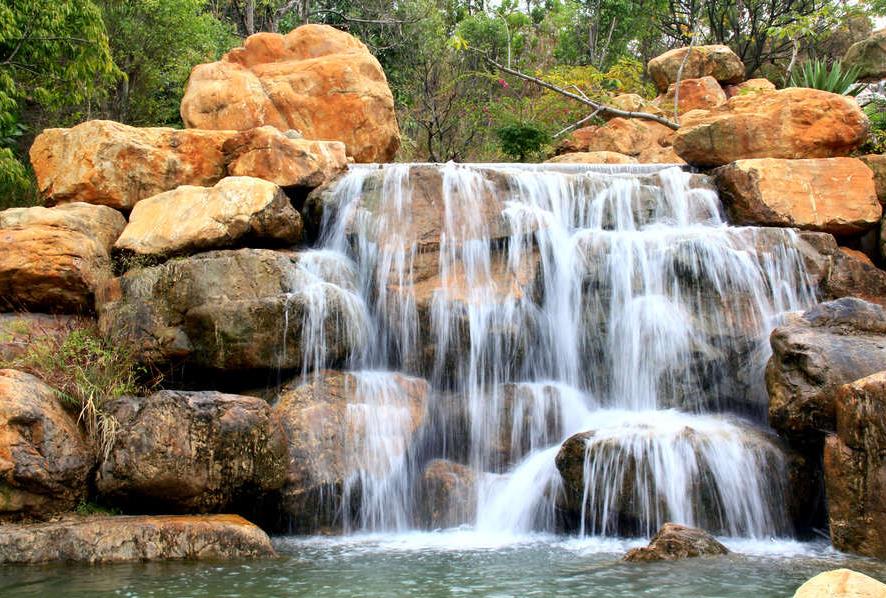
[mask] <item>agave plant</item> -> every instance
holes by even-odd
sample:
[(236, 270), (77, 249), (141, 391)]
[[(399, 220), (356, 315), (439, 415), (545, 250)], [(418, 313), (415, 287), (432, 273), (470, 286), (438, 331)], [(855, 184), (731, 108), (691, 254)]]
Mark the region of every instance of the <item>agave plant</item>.
[(803, 64), (800, 70), (799, 75), (795, 74), (791, 76), (791, 85), (795, 87), (803, 87), (821, 90), (843, 95), (854, 96), (863, 90), (864, 86), (856, 82), (861, 69), (857, 65), (845, 70), (840, 62), (835, 62), (829, 67), (825, 61), (819, 60), (812, 60)]

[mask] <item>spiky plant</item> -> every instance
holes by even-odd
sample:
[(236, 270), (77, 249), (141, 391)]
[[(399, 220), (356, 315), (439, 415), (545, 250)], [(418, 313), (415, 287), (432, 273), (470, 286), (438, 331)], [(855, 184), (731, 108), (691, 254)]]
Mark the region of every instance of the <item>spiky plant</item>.
[(790, 86), (810, 88), (848, 96), (855, 96), (863, 90), (864, 86), (856, 82), (861, 69), (857, 65), (844, 70), (841, 62), (835, 62), (830, 66), (823, 60), (811, 60), (802, 65), (799, 72), (791, 76)]

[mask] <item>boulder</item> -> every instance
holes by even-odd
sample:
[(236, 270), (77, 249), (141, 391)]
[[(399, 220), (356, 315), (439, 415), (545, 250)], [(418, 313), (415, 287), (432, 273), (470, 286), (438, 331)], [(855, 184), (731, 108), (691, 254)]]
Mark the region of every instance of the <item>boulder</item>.
[(161, 391), (144, 398), (122, 397), (108, 408), (119, 424), (112, 445), (100, 464), (96, 476), (96, 489), (103, 501), (135, 512), (220, 512), (249, 509), (262, 496), (281, 487), (286, 473), (286, 438), (279, 420), (265, 401), (258, 398), (212, 392)]
[(182, 186), (140, 201), (132, 210), (128, 224), (115, 244), (116, 249), (140, 255), (166, 257), (240, 246), (251, 243), (261, 246), (281, 246), (292, 245), (300, 240), (302, 231), (301, 218), (282, 189), (275, 184), (258, 178), (236, 176), (224, 178), (212, 187)]
[[(2, 369), (0, 373), (0, 521), (27, 518), (44, 518), (72, 509), (87, 496), (87, 477), (93, 463), (92, 452), (80, 432), (75, 418), (65, 411), (55, 391), (34, 376), (14, 370)], [(5, 532), (0, 534), (0, 538), (5, 538)]]
[[(656, 106), (638, 94), (626, 93), (628, 94), (619, 94), (611, 99), (607, 104), (619, 109), (632, 112), (645, 112), (655, 114), (662, 114), (662, 111)], [(609, 118), (608, 115), (604, 115), (603, 118)]]
[(72, 518), (48, 523), (4, 526), (0, 539), (0, 564), (35, 564), (53, 562), (81, 563), (86, 564), (178, 560), (218, 560), (272, 557), (276, 554), (266, 533), (243, 518), (235, 515), (194, 515), (178, 516), (160, 515), (156, 516), (102, 516), (83, 518)]
[(882, 208), (877, 198), (872, 172), (862, 161), (854, 158), (834, 158), (791, 160), (769, 158), (740, 160), (714, 170), (715, 180), (728, 211), (732, 223), (742, 225), (793, 227), (842, 235), (860, 234), (876, 226), (882, 215)]
[(708, 110), (690, 111), (681, 120), (681, 126), (673, 138), (673, 146), (679, 156), (692, 165), (709, 167), (722, 165), (739, 160), (757, 158), (774, 158), (795, 159), (846, 156), (866, 140), (869, 128), (867, 117), (853, 98), (818, 90), (802, 88), (789, 88), (776, 91), (734, 96), (721, 106)]
[(744, 95), (768, 91), (776, 91), (776, 86), (772, 82), (764, 78), (755, 78), (733, 85), (728, 85), (723, 88), (728, 99), (736, 95)]
[(77, 316), (28, 313), (9, 313), (0, 315), (0, 367), (13, 367), (18, 360), (27, 354), (29, 350), (34, 344), (44, 342), (61, 343), (71, 331), (84, 327), (88, 321)]
[(835, 394), (836, 434), (827, 436), (824, 453), (824, 470), (828, 501), (829, 526), (833, 545), (840, 550), (886, 559), (886, 371), (881, 371), (838, 388)]
[(886, 155), (880, 154), (868, 154), (858, 158), (865, 163), (870, 168), (874, 174), (874, 180), (878, 198), (881, 204), (886, 206)]
[(797, 589), (792, 598), (880, 598), (886, 594), (886, 585), (864, 574), (847, 569), (838, 569), (821, 573), (807, 581)]
[(181, 105), (182, 118), (187, 128), (244, 130), (267, 125), (283, 130), (296, 129), (308, 139), (337, 140), (345, 143), (348, 154), (358, 162), (390, 162), (398, 148), (400, 140), (392, 94), (380, 64), (355, 37), (326, 25), (311, 24), (299, 27), (284, 35), (273, 33), (259, 33), (248, 37), (243, 46), (230, 51), (217, 62), (198, 65), (192, 70)]
[[(110, 281), (103, 289), (99, 310), (99, 327), (107, 335), (122, 332), (131, 338), (142, 361), (157, 364), (185, 361), (197, 367), (225, 370), (296, 368), (307, 367), (308, 362), (339, 363), (356, 347), (362, 346), (366, 324), (361, 302), (355, 294), (356, 285), (355, 274), (348, 264), (319, 252), (292, 253), (258, 249), (241, 249), (208, 252), (182, 259), (175, 259), (158, 266), (131, 270), (123, 276)], [(314, 271), (327, 275), (325, 283)]]
[(347, 157), (344, 144), (337, 141), (318, 141), (302, 139), (280, 131), (273, 126), (264, 126), (241, 132), (224, 143), (223, 147), (229, 176), (252, 176), (272, 182), (282, 187), (314, 188), (323, 184), (347, 168)]
[[(693, 79), (682, 79), (679, 88), (679, 104), (678, 113), (683, 114), (691, 110), (698, 109), (708, 110), (725, 104), (728, 98), (717, 80), (709, 76)], [(659, 108), (672, 118), (674, 110), (674, 104), (677, 94), (676, 83), (672, 83), (659, 104)]]
[[(648, 64), (648, 73), (660, 92), (666, 92), (671, 84), (676, 83), (678, 71), (683, 64), (682, 79), (696, 79), (709, 76), (722, 84), (736, 84), (745, 80), (745, 68), (740, 58), (727, 46), (719, 45), (702, 46), (686, 47), (671, 50), (650, 60)], [(688, 51), (690, 56), (685, 57)]]
[(729, 550), (706, 531), (673, 523), (666, 523), (655, 535), (647, 546), (632, 549), (625, 555), (624, 560), (630, 562), (668, 561), (707, 556), (718, 556), (729, 554)]
[(563, 154), (546, 160), (546, 163), (566, 163), (589, 164), (633, 164), (638, 163), (638, 159), (617, 152), (607, 151), (595, 151), (591, 152), (575, 152)]
[(45, 129), (35, 140), (29, 151), (39, 190), (51, 205), (78, 201), (109, 206), (121, 210), (129, 210), (140, 200), (183, 185), (212, 186), (226, 174), (222, 143), (236, 133), (228, 131), (178, 130), (170, 128), (138, 128), (107, 120), (90, 120), (69, 129)]
[(795, 244), (803, 259), (810, 282), (819, 299), (825, 301), (847, 297), (855, 297), (886, 307), (886, 272), (875, 266), (867, 255), (859, 251), (839, 246), (831, 234), (817, 232), (801, 232), (797, 237)]
[(472, 522), (476, 518), (477, 500), (477, 489), (474, 471), (464, 465), (441, 459), (437, 459), (430, 462), (425, 468), (420, 483), (422, 525), (429, 529), (448, 528)]
[(675, 132), (668, 127), (653, 121), (638, 119), (613, 118), (603, 125), (586, 127), (574, 131), (571, 136), (557, 147), (557, 154), (580, 152), (614, 152), (632, 157), (641, 163), (659, 163), (662, 150), (669, 148)]
[(847, 297), (817, 305), (801, 314), (794, 314), (772, 332), (770, 339), (773, 353), (766, 367), (766, 383), (770, 399), (769, 418), (772, 427), (800, 444), (819, 443), (824, 431), (835, 430), (835, 398), (838, 387), (882, 370), (886, 359), (886, 308), (855, 298)]
[(0, 212), (0, 308), (56, 312), (87, 312), (93, 310), (95, 292), (111, 275), (110, 249), (127, 223), (120, 213), (110, 208), (82, 203), (74, 203), (52, 208), (39, 207), (10, 209)]
[(879, 29), (865, 39), (857, 42), (850, 46), (843, 58), (842, 63), (845, 68), (859, 67), (860, 71), (857, 77), (862, 80), (875, 81), (886, 79), (886, 29)]
[(407, 458), (419, 430), (426, 421), (429, 401), (429, 386), (426, 381), (396, 373), (349, 373), (325, 371), (303, 384), (294, 384), (284, 388), (274, 409), (286, 429), (289, 443), (289, 466), (285, 485), (281, 492), (281, 508), (288, 517), (288, 529), (299, 532), (309, 532), (341, 526), (344, 519), (354, 518), (360, 506), (361, 482), (365, 476), (383, 480), (398, 473), (397, 463)]

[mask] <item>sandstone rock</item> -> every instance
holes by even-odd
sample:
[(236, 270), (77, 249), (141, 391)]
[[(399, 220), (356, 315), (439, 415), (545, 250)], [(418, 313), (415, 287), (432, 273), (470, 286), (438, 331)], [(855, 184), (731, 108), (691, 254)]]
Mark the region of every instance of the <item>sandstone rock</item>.
[[(705, 110), (718, 107), (726, 103), (727, 99), (726, 94), (714, 77), (707, 76), (696, 79), (685, 79), (681, 80), (679, 92), (679, 114), (684, 114), (690, 110), (699, 109)], [(666, 114), (672, 117), (674, 109), (674, 101), (676, 97), (676, 83), (672, 83), (669, 87), (659, 106)]]
[(52, 562), (95, 563), (130, 562), (166, 560), (212, 560), (253, 558), (277, 556), (266, 533), (241, 517), (233, 515), (161, 516), (106, 516), (68, 519), (49, 523), (26, 525), (6, 525), (0, 535), (0, 564), (32, 564)]
[(728, 85), (723, 89), (728, 99), (736, 95), (744, 95), (768, 91), (776, 91), (776, 86), (771, 82), (764, 78), (755, 78), (740, 83), (736, 85)]
[(116, 243), (115, 248), (137, 254), (167, 257), (215, 249), (229, 248), (248, 243), (256, 243), (262, 246), (291, 245), (300, 240), (302, 231), (301, 217), (292, 206), (287, 196), (276, 184), (257, 178), (237, 176), (224, 178), (213, 187), (182, 186), (140, 201), (131, 212), (128, 224)]
[(741, 160), (714, 170), (716, 182), (733, 224), (767, 226), (785, 226), (844, 235), (859, 234), (877, 225), (882, 215), (882, 208), (878, 201), (871, 171), (861, 160), (850, 158), (788, 160), (770, 158)]
[(886, 594), (886, 585), (866, 575), (847, 569), (837, 569), (820, 573), (803, 584), (795, 593), (793, 598), (880, 598)]
[(228, 131), (177, 130), (170, 128), (137, 128), (110, 121), (91, 120), (69, 129), (45, 129), (35, 140), (29, 153), (37, 179), (38, 188), (51, 204), (79, 201), (129, 210), (140, 200), (183, 185), (211, 186), (226, 174), (222, 144), (235, 133)]
[(289, 439), (289, 468), (285, 485), (281, 492), (282, 508), (289, 518), (289, 528), (301, 532), (314, 531), (342, 525), (342, 518), (356, 518), (362, 492), (369, 491), (361, 486), (364, 477), (384, 478), (396, 474), (391, 470), (407, 458), (418, 431), (426, 420), (430, 388), (426, 381), (394, 373), (347, 373), (326, 371), (305, 384), (289, 386), (282, 391), (274, 410), (282, 421)]
[(119, 212), (103, 206), (93, 206), (82, 202), (52, 208), (36, 207), (11, 209), (0, 212), (0, 308), (56, 312), (73, 312), (90, 311), (94, 305), (94, 293), (111, 275), (110, 248), (127, 223)]
[(831, 234), (816, 232), (802, 232), (798, 235), (796, 246), (802, 255), (810, 282), (820, 300), (826, 301), (846, 297), (857, 297), (869, 302), (886, 306), (886, 272), (876, 267), (866, 255), (858, 251), (839, 246)]
[(608, 103), (614, 107), (622, 110), (634, 112), (645, 112), (655, 114), (661, 114), (662, 112), (659, 108), (646, 100), (638, 94), (619, 94), (611, 99)]
[(426, 467), (420, 482), (422, 521), (424, 526), (430, 529), (448, 528), (473, 521), (476, 515), (477, 501), (477, 490), (474, 472), (470, 468), (460, 464), (441, 459), (431, 461)]
[(660, 92), (665, 92), (671, 84), (675, 83), (680, 67), (684, 62), (685, 53), (690, 52), (683, 65), (682, 79), (695, 79), (710, 76), (722, 84), (737, 84), (745, 79), (745, 68), (740, 58), (727, 46), (719, 45), (689, 47), (679, 48), (669, 51), (650, 60), (648, 64), (648, 72), (653, 81)]
[(595, 151), (591, 152), (577, 152), (562, 154), (545, 161), (548, 163), (569, 163), (592, 164), (633, 164), (638, 162), (636, 158), (619, 153), (610, 151)]
[(827, 436), (824, 454), (824, 469), (828, 500), (828, 509), (832, 542), (837, 549), (886, 559), (886, 371), (881, 371), (840, 387), (835, 395), (836, 435)]
[(661, 151), (670, 147), (675, 132), (663, 125), (652, 121), (637, 119), (613, 118), (604, 125), (587, 127), (576, 130), (570, 137), (559, 145), (557, 149), (558, 154), (577, 152), (615, 152), (635, 158), (639, 163), (662, 162), (659, 158)]
[(656, 534), (647, 546), (632, 549), (625, 555), (624, 560), (630, 562), (672, 561), (687, 558), (724, 555), (730, 552), (727, 548), (706, 531), (673, 523), (666, 523)]
[[(21, 518), (44, 518), (73, 508), (87, 495), (87, 476), (92, 466), (92, 454), (78, 428), (76, 420), (64, 410), (54, 390), (35, 377), (15, 370), (1, 369), (0, 374), (0, 521)], [(6, 538), (5, 530), (0, 537)]]
[[(355, 295), (356, 281), (348, 265), (321, 252), (291, 253), (257, 249), (243, 249), (210, 252), (169, 261), (159, 266), (134, 270), (109, 282), (102, 292), (98, 323), (104, 333), (125, 332), (136, 344), (142, 361), (159, 364), (184, 360), (198, 367), (236, 370), (304, 367), (308, 361), (332, 364), (343, 361), (352, 349), (364, 342), (365, 322)], [(325, 274), (328, 284), (322, 284), (319, 274)]]
[(738, 160), (757, 158), (782, 158), (786, 159), (821, 158), (847, 155), (866, 140), (869, 126), (867, 118), (854, 99), (823, 91), (801, 88), (790, 88), (777, 91), (735, 96), (729, 99), (726, 104), (710, 110), (688, 112), (681, 120), (681, 126), (674, 136), (673, 145), (677, 153), (688, 163), (699, 166), (719, 166)]
[(193, 69), (181, 105), (182, 118), (188, 128), (245, 130), (269, 124), (281, 130), (296, 129), (308, 139), (344, 141), (349, 155), (359, 162), (383, 162), (391, 160), (399, 147), (399, 134), (392, 95), (380, 65), (363, 44), (353, 36), (325, 25), (303, 25), (285, 35), (261, 33), (248, 37), (243, 47), (230, 51), (218, 62), (199, 65)]
[(858, 299), (849, 297), (817, 305), (801, 314), (796, 314), (772, 332), (770, 339), (773, 352), (766, 369), (766, 383), (770, 398), (769, 417), (772, 427), (803, 445), (821, 439), (822, 431), (835, 430), (835, 395), (840, 386), (882, 370), (886, 359), (886, 308)]
[(223, 146), (229, 175), (258, 177), (284, 187), (318, 187), (347, 168), (347, 157), (344, 144), (337, 141), (315, 141), (291, 137), (271, 126), (264, 126), (242, 132), (226, 141)]
[(847, 51), (843, 58), (842, 63), (846, 68), (860, 67), (858, 78), (862, 80), (877, 81), (886, 78), (886, 28), (874, 32), (867, 38), (853, 44)]
[(23, 313), (0, 314), (0, 368), (9, 367), (28, 352), (35, 343), (46, 342), (61, 342), (70, 332), (86, 325), (86, 320), (76, 316)]
[(286, 438), (279, 420), (263, 399), (212, 392), (161, 391), (144, 398), (124, 397), (116, 401), (110, 408), (119, 425), (110, 451), (100, 464), (96, 478), (96, 488), (103, 500), (134, 511), (217, 512), (250, 509), (260, 496), (282, 487), (286, 470)]
[(878, 198), (882, 206), (886, 204), (886, 155), (880, 154), (869, 154), (858, 158), (865, 163), (870, 168), (874, 174), (874, 180)]

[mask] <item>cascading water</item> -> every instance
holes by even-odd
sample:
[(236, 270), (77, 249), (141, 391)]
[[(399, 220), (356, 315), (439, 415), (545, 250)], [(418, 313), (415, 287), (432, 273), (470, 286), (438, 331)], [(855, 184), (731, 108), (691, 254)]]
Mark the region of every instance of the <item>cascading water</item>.
[[(651, 534), (665, 520), (701, 525), (722, 533), (759, 537), (789, 533), (782, 505), (784, 466), (781, 450), (758, 425), (766, 408), (761, 372), (767, 356), (767, 335), (781, 313), (801, 308), (814, 300), (792, 230), (729, 227), (721, 220), (719, 200), (705, 177), (667, 166), (505, 165), (356, 165), (318, 200), (323, 210), (319, 246), (298, 270), (314, 284), (297, 299), (311, 305), (302, 325), (314, 347), (324, 347), (325, 303), (329, 293), (342, 293), (350, 307), (339, 329), (353, 336), (349, 368), (403, 373), (428, 379), (433, 389), (429, 416), (419, 441), (402, 434), (411, 421), (400, 413), (384, 372), (358, 373), (362, 430), (356, 454), (360, 493), (344, 492), (360, 502), (358, 529), (397, 530), (416, 525), (417, 480), (424, 464), (440, 458), (465, 463), (473, 473), (476, 510), (457, 522), (494, 532), (554, 531), (564, 524), (570, 482), (578, 497), (576, 529), (588, 534)], [(324, 367), (322, 351), (304, 347), (305, 373)], [(578, 452), (569, 477), (568, 448)], [(335, 279), (334, 272), (348, 271), (350, 283)]]

